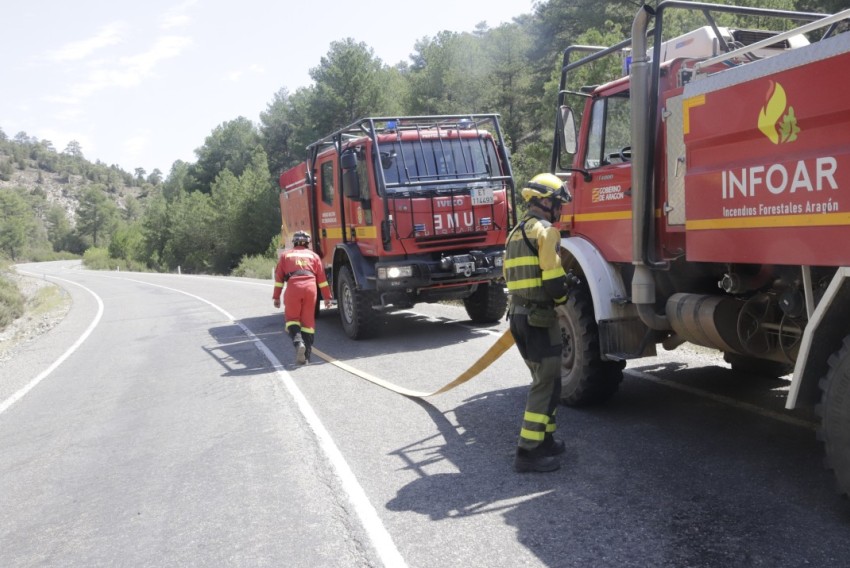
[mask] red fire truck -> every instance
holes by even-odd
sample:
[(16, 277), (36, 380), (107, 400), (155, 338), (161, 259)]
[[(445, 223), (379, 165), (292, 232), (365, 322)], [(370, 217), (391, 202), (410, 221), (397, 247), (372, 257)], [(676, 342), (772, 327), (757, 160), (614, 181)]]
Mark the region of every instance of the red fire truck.
[(306, 161), (280, 175), (283, 244), (289, 243), (292, 232), (305, 229), (313, 236), (312, 247), (323, 259), (346, 335), (357, 340), (377, 333), (380, 312), (409, 308), (417, 303), (461, 299), (472, 322), (494, 322), (504, 315), (507, 300), (502, 273), (503, 251), (508, 229), (515, 223), (514, 180), (497, 114), (364, 118), (309, 145)]
[[(828, 460), (844, 493), (850, 492), (850, 199), (850, 59), (850, 33), (846, 33), (850, 11), (828, 15), (677, 1), (667, 1), (638, 10), (630, 39), (614, 46), (575, 46), (565, 50), (551, 170), (568, 180), (574, 201), (564, 207), (561, 223), (564, 265), (579, 274), (583, 283), (570, 298), (562, 379), (564, 403), (574, 406), (602, 402), (617, 392), (626, 360), (655, 355), (657, 344), (671, 350), (685, 342), (719, 350), (734, 371), (776, 376), (792, 373), (786, 408), (816, 403)], [(670, 39), (665, 36), (665, 15), (674, 23), (704, 18), (705, 26)], [(621, 72), (590, 88), (572, 85), (606, 65)]]

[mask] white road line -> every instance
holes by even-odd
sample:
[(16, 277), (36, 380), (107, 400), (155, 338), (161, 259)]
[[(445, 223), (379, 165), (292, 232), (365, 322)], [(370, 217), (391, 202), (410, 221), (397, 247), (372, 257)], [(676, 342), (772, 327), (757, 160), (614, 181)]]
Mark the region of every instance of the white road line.
[(329, 433), (307, 400), (283, 365), (263, 342), (248, 328), (219, 306), (199, 296), (178, 289), (128, 278), (121, 279), (156, 287), (183, 294), (205, 303), (221, 313), (229, 320), (238, 325), (255, 346), (267, 359), (274, 369), (276, 374), (295, 401), (302, 415), (318, 439), (321, 447), (336, 472), (342, 486), (384, 565), (389, 568), (406, 568), (406, 563), (356, 477)]
[(670, 388), (679, 390), (697, 396), (708, 399), (736, 408), (751, 412), (755, 414), (811, 430), (816, 431), (818, 427), (816, 423), (766, 409), (753, 404), (747, 403), (700, 389), (665, 379), (660, 378), (645, 372), (632, 369), (625, 369), (623, 373)]
[[(104, 306), (100, 297), (94, 292), (88, 288), (75, 282), (52, 276), (48, 277), (44, 278), (50, 278), (78, 286), (86, 291), (94, 297), (98, 305), (97, 313), (94, 319), (76, 342), (45, 370), (33, 379), (26, 385), (0, 404), (0, 414), (1, 414), (26, 395), (31, 390), (63, 363), (68, 357), (76, 351), (89, 336), (101, 320), (104, 310)], [(38, 274), (20, 271), (31, 276), (41, 276)]]
[[(406, 563), (345, 459), (316, 413), (283, 365), (261, 340), (249, 329), (221, 307), (199, 296), (177, 289), (135, 279), (111, 276), (120, 279), (161, 288), (189, 296), (210, 306), (238, 325), (259, 351), (267, 358), (279, 378), (295, 401), (300, 411), (319, 441), (322, 449), (334, 468), (349, 499), (384, 565), (388, 567), (406, 568)], [(685, 385), (657, 377), (648, 373), (627, 368), (623, 373), (664, 386), (682, 391), (786, 423), (812, 430), (817, 430), (817, 424)], [(0, 414), (25, 395), (54, 370), (84, 342), (99, 322), (103, 313), (103, 303), (95, 293), (81, 284), (55, 277), (51, 278), (79, 286), (94, 296), (99, 306), (96, 317), (81, 337), (55, 362), (46, 370), (0, 405)], [(35, 276), (39, 274), (26, 273)]]

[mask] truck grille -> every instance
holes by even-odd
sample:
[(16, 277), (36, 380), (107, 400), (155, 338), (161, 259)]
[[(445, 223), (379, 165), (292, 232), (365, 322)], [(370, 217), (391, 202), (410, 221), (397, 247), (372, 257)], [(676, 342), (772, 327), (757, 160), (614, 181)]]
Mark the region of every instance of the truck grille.
[(469, 245), (486, 243), (487, 239), (487, 233), (478, 232), (476, 233), (467, 233), (461, 236), (448, 236), (426, 237), (415, 238), (415, 242), (423, 249), (438, 249), (448, 246), (459, 245)]

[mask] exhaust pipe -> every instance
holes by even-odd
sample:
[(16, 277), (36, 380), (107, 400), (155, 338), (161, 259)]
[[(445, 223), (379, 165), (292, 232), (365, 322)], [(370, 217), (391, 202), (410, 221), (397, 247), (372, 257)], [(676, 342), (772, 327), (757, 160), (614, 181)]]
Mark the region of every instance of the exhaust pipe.
[(632, 61), (630, 69), (631, 112), (632, 184), (632, 252), (635, 271), (632, 282), (632, 303), (636, 306), (639, 317), (652, 330), (670, 330), (671, 326), (666, 316), (655, 312), (656, 292), (654, 278), (647, 263), (648, 236), (653, 216), (647, 213), (652, 211), (650, 177), (652, 155), (649, 119), (652, 113), (647, 112), (651, 105), (650, 86), (650, 65), (647, 55), (647, 31), (649, 19), (656, 13), (650, 6), (644, 5), (635, 18), (632, 28)]
[(631, 115), (632, 185), (632, 201), (633, 241), (632, 252), (634, 264), (641, 265), (645, 263), (646, 255), (647, 215), (647, 173), (651, 165), (649, 161), (649, 147), (650, 141), (647, 109), (649, 104), (649, 83), (650, 67), (646, 53), (647, 49), (646, 35), (649, 19), (655, 12), (650, 6), (644, 5), (635, 18), (632, 28), (632, 62), (630, 67)]

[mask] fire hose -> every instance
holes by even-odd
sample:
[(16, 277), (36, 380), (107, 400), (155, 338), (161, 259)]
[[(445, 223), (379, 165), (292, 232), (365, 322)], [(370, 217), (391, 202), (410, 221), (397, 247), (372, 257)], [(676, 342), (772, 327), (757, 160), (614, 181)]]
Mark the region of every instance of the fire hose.
[(315, 348), (312, 352), (325, 361), (335, 366), (384, 388), (405, 396), (417, 398), (424, 398), (444, 393), (472, 379), (489, 366), (514, 344), (514, 340), (510, 330), (506, 330), (488, 350), (472, 365), (453, 380), (436, 390), (429, 392), (411, 390), (370, 375), (332, 357)]

